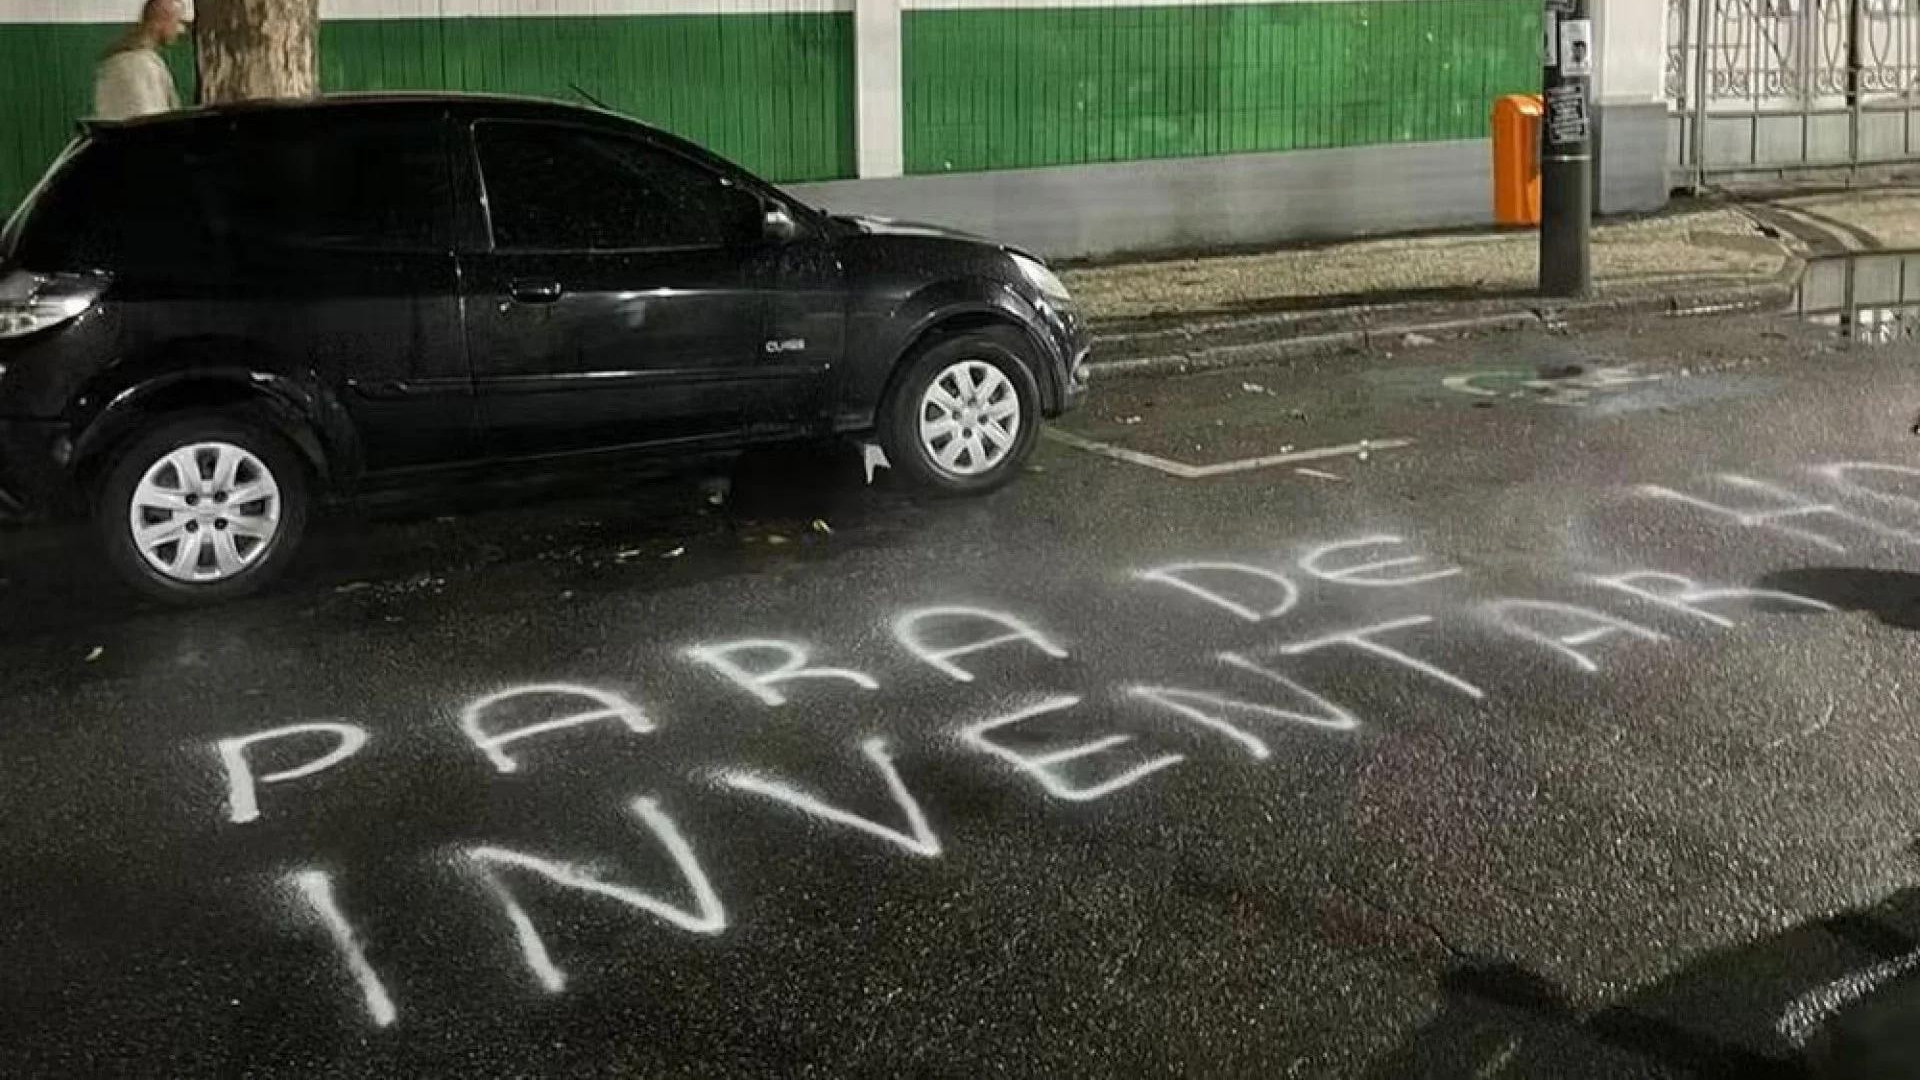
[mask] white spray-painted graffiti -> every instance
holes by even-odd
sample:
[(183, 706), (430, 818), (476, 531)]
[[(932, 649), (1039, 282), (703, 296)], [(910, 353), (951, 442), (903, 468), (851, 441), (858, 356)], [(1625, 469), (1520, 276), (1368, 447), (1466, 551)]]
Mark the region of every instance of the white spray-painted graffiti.
[(1337, 731), (1351, 730), (1359, 726), (1359, 719), (1345, 709), (1278, 673), (1236, 654), (1226, 653), (1219, 657), (1224, 664), (1255, 673), (1290, 690), (1293, 694), (1314, 704), (1318, 711), (1311, 713), (1299, 712), (1269, 703), (1243, 700), (1207, 691), (1157, 686), (1133, 686), (1126, 691), (1133, 697), (1159, 705), (1190, 721), (1225, 735), (1246, 749), (1256, 761), (1271, 757), (1271, 749), (1265, 740), (1235, 725), (1227, 716), (1243, 715), (1251, 719), (1286, 722)]
[(1406, 541), (1394, 535), (1380, 535), (1321, 545), (1310, 550), (1300, 561), (1300, 569), (1310, 576), (1329, 583), (1381, 588), (1403, 587), (1441, 580), (1464, 573), (1459, 567), (1395, 575), (1382, 573), (1396, 568), (1421, 566), (1429, 561), (1425, 556), (1403, 556), (1331, 567), (1322, 565), (1332, 556), (1364, 549), (1404, 545)]
[(553, 961), (541, 934), (512, 891), (507, 888), (499, 871), (510, 869), (525, 871), (562, 887), (615, 900), (656, 917), (691, 934), (718, 935), (728, 927), (724, 908), (693, 850), (675, 824), (653, 797), (634, 798), (630, 807), (670, 855), (693, 895), (693, 908), (682, 908), (638, 889), (604, 882), (581, 868), (521, 852), (490, 846), (471, 847), (465, 855), (500, 901), (517, 938), (525, 962), (545, 990), (556, 993), (565, 989), (566, 976)]
[[(1768, 610), (1833, 611), (1825, 601), (1781, 591), (1715, 583), (1665, 569), (1639, 568), (1576, 577), (1577, 588), (1609, 597), (1611, 609), (1560, 598), (1459, 596), (1473, 581), (1467, 568), (1437, 561), (1399, 535), (1377, 533), (1304, 546), (1293, 559), (1193, 559), (1130, 571), (1131, 593), (1143, 601), (1178, 595), (1174, 614), (1204, 647), (1200, 677), (1139, 674), (1076, 689), (1057, 684), (1089, 677), (1045, 619), (973, 602), (915, 606), (889, 615), (890, 656), (860, 656), (860, 668), (816, 666), (814, 645), (780, 638), (749, 637), (682, 648), (681, 661), (719, 677), (721, 698), (779, 710), (794, 692), (857, 706), (881, 690), (880, 674), (935, 671), (947, 721), (933, 741), (994, 764), (1045, 800), (1078, 805), (1118, 796), (1190, 763), (1198, 751), (1163, 740), (1215, 736), (1255, 763), (1276, 762), (1280, 746), (1349, 737), (1369, 723), (1390, 734), (1391, 718), (1369, 720), (1308, 684), (1342, 656), (1449, 702), (1493, 703), (1496, 694), (1434, 656), (1468, 668), (1479, 650), (1462, 650), (1447, 631), (1462, 630), (1539, 647), (1582, 677), (1602, 671), (1597, 645), (1616, 661), (1629, 649), (1671, 644), (1682, 629), (1711, 634)], [(626, 793), (620, 803), (670, 859), (680, 881), (657, 892), (609, 880), (590, 866), (492, 844), (460, 843), (456, 862), (496, 901), (526, 969), (548, 994), (566, 991), (569, 979), (518, 891), (542, 885), (610, 900), (686, 934), (721, 935), (730, 927), (726, 907), (688, 834), (657, 796)], [(1860, 507), (1920, 513), (1920, 469), (1847, 461), (1811, 470), (1839, 493), (1827, 502), (1766, 481), (1723, 476), (1716, 482), (1757, 502), (1734, 507), (1665, 487), (1639, 487), (1638, 494), (1827, 552), (1862, 535), (1908, 541), (1907, 532)], [(832, 795), (803, 780), (737, 763), (706, 770), (712, 790), (914, 859), (937, 860), (946, 854), (937, 812), (910, 789), (888, 736), (870, 732), (856, 748), (893, 810), (868, 814), (846, 808), (874, 798), (851, 787)], [(671, 739), (675, 727), (655, 723), (637, 699), (607, 687), (545, 682), (491, 690), (457, 709), (457, 730), (498, 777), (517, 776), (536, 737)], [(225, 821), (238, 825), (259, 821), (261, 788), (276, 787), (276, 815), (309, 786), (377, 744), (367, 725), (331, 720), (298, 722), (218, 739), (211, 746), (225, 776)], [(374, 1026), (385, 1028), (402, 1018), (374, 960), (381, 952), (353, 928), (334, 870), (307, 868), (284, 880), (331, 942)], [(1366, 598), (1372, 616), (1296, 634), (1276, 633), (1276, 624), (1340, 615), (1341, 597)], [(1428, 610), (1386, 617), (1374, 601), (1412, 602)], [(988, 698), (947, 703), (949, 697), (985, 683)], [(1011, 670), (1018, 685), (993, 687), (992, 672)], [(1242, 639), (1222, 651), (1222, 634)]]
[[(240, 737), (221, 739), (215, 745), (228, 779), (229, 793), (228, 800), (230, 820), (234, 823), (246, 823), (259, 818), (257, 787), (263, 783), (279, 783), (308, 777), (330, 768), (357, 753), (366, 743), (369, 734), (360, 726), (339, 722), (312, 722), (293, 724)], [(256, 778), (248, 754), (250, 746), (276, 740), (309, 735), (333, 735), (337, 744), (325, 754), (299, 765)]]
[[(921, 660), (960, 682), (972, 682), (974, 675), (953, 662), (954, 659), (1024, 641), (1050, 658), (1063, 659), (1069, 654), (1017, 616), (975, 607), (957, 606), (942, 606), (912, 610), (895, 619), (893, 625), (895, 636), (908, 651)], [(990, 623), (1005, 631), (987, 637), (935, 646), (928, 644), (925, 637), (928, 624), (955, 623)]]
[(368, 960), (358, 936), (348, 922), (337, 901), (331, 875), (321, 870), (310, 869), (294, 872), (288, 880), (301, 898), (321, 921), (362, 993), (366, 1010), (376, 1026), (385, 1027), (393, 1023), (398, 1014), (386, 987)]
[(1735, 474), (1723, 474), (1716, 478), (1721, 485), (1762, 497), (1768, 505), (1745, 508), (1727, 505), (1699, 496), (1656, 485), (1644, 485), (1640, 491), (1648, 497), (1670, 500), (1730, 519), (1743, 527), (1765, 529), (1838, 553), (1848, 551), (1847, 544), (1830, 533), (1781, 523), (1788, 521), (1819, 518), (1912, 543), (1920, 542), (1920, 537), (1847, 510), (1831, 502), (1812, 501), (1789, 489), (1764, 481)]
[[(1732, 619), (1706, 609), (1701, 605), (1734, 602), (1770, 602), (1827, 611), (1835, 609), (1821, 601), (1781, 591), (1707, 586), (1682, 575), (1658, 571), (1642, 570), (1611, 576), (1593, 578), (1595, 584), (1622, 592), (1671, 611), (1697, 618), (1722, 628), (1730, 628), (1736, 625)], [(1665, 586), (1664, 590), (1644, 587), (1648, 585)]]
[(963, 743), (1008, 763), (1035, 780), (1050, 796), (1070, 802), (1089, 802), (1127, 788), (1153, 773), (1184, 761), (1184, 755), (1168, 754), (1141, 761), (1090, 783), (1075, 783), (1065, 766), (1077, 761), (1113, 751), (1133, 741), (1132, 735), (1111, 734), (1083, 743), (1051, 749), (1037, 754), (1023, 752), (987, 738), (990, 733), (1053, 713), (1062, 712), (1078, 706), (1082, 700), (1074, 695), (1060, 695), (963, 728), (960, 734)]
[[(570, 684), (551, 683), (513, 688), (485, 696), (469, 704), (461, 713), (461, 728), (467, 736), (490, 760), (500, 773), (512, 773), (518, 771), (519, 764), (502, 749), (507, 744), (540, 735), (592, 723), (611, 720), (618, 721), (634, 734), (645, 734), (653, 730), (653, 725), (640, 709), (619, 695), (595, 688)], [(491, 713), (508, 711), (514, 705), (554, 698), (578, 698), (589, 702), (594, 707), (488, 735), (482, 722)]]
[(1433, 664), (1381, 642), (1377, 638), (1381, 636), (1430, 625), (1436, 620), (1431, 616), (1419, 615), (1346, 631), (1306, 641), (1289, 643), (1280, 647), (1281, 656), (1300, 656), (1335, 647), (1349, 647), (1424, 675), (1476, 700), (1485, 698), (1485, 691), (1468, 681)]
[[(1230, 562), (1187, 562), (1169, 565), (1137, 573), (1138, 580), (1166, 584), (1228, 611), (1251, 624), (1277, 618), (1290, 612), (1300, 600), (1299, 587), (1287, 575), (1265, 568)], [(1246, 603), (1200, 584), (1195, 578), (1208, 577), (1220, 584), (1227, 575), (1256, 579), (1271, 587), (1271, 596)]]
[[(869, 691), (879, 690), (879, 684), (870, 676), (862, 672), (848, 669), (809, 666), (809, 649), (797, 643), (772, 639), (750, 639), (718, 645), (693, 647), (686, 650), (686, 657), (707, 665), (768, 706), (777, 707), (787, 703), (787, 695), (776, 687), (800, 680), (841, 680)], [(776, 653), (780, 658), (776, 665), (759, 670), (750, 669), (735, 660), (736, 655)]]
[[(1482, 608), (1498, 626), (1515, 635), (1542, 645), (1562, 655), (1584, 672), (1592, 673), (1600, 671), (1599, 664), (1580, 649), (1619, 634), (1625, 634), (1655, 643), (1669, 641), (1666, 635), (1636, 623), (1593, 609), (1565, 603), (1528, 599), (1507, 598), (1490, 602)], [(1541, 624), (1573, 625), (1581, 628), (1562, 633), (1543, 628)]]
[[(1843, 494), (1875, 501), (1911, 512), (1920, 512), (1920, 468), (1872, 462), (1837, 462), (1816, 466), (1814, 473), (1839, 488)], [(1910, 493), (1894, 490), (1864, 482), (1855, 475), (1861, 473), (1904, 484)]]
[(883, 739), (873, 738), (863, 742), (861, 750), (882, 774), (891, 795), (907, 822), (909, 830), (905, 832), (833, 806), (785, 781), (745, 771), (729, 771), (721, 775), (722, 782), (733, 788), (787, 804), (805, 814), (854, 829), (882, 839), (913, 854), (928, 858), (938, 858), (943, 850), (920, 805), (903, 782)]

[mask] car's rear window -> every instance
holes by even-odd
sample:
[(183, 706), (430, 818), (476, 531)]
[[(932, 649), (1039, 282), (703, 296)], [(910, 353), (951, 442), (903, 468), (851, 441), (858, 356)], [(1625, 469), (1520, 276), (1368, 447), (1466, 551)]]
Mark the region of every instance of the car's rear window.
[(54, 174), (19, 223), (20, 232), (13, 255), (21, 265), (38, 270), (77, 270), (122, 267), (129, 262), (168, 261), (194, 257), (204, 237), (196, 222), (187, 177), (178, 153), (165, 146), (143, 141), (94, 140), (79, 146)]
[(241, 132), (211, 125), (193, 132), (138, 132), (93, 139), (78, 147), (50, 179), (30, 210), (20, 214), (17, 261), (30, 268), (48, 270), (189, 268), (212, 260), (244, 262), (250, 253), (277, 250), (418, 250), (445, 246), (451, 211), (450, 170), (439, 127), (432, 123), (370, 121), (337, 130), (267, 126)]

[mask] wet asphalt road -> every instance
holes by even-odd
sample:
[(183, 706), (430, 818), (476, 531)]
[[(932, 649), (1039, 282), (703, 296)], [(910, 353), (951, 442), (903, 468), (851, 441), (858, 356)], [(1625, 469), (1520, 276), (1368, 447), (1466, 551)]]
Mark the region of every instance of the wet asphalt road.
[[(730, 503), (710, 507), (695, 484), (602, 477), (365, 508), (324, 527), (290, 584), (260, 599), (197, 613), (128, 600), (61, 533), (0, 536), (0, 855), (1, 1075), (21, 1076), (379, 1075), (1051, 1075), (1444, 1076), (1793, 1075), (1794, 1045), (1844, 1024), (1913, 1026), (1901, 979), (1920, 944), (1920, 721), (1911, 674), (1920, 612), (1920, 447), (1905, 431), (1920, 402), (1916, 348), (1842, 349), (1815, 330), (1748, 317), (1508, 335), (1251, 371), (1111, 383), (1068, 428), (1134, 462), (1050, 440), (1021, 484), (978, 502), (928, 502), (861, 484), (851, 457), (784, 453), (743, 462)], [(1139, 453), (1195, 467), (1343, 445), (1355, 452), (1189, 479), (1137, 463)], [(227, 747), (257, 781), (238, 795), (220, 743), (304, 723), (329, 726)], [(781, 683), (750, 678), (790, 659), (810, 674)], [(578, 724), (493, 742), (528, 725), (586, 715)]]

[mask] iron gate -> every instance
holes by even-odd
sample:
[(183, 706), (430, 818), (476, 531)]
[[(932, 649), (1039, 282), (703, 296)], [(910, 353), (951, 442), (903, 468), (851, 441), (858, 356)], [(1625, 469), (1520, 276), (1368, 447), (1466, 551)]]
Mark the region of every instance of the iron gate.
[(1670, 159), (1681, 180), (1700, 186), (1713, 175), (1920, 161), (1920, 0), (1668, 0), (1666, 87), (1670, 108)]

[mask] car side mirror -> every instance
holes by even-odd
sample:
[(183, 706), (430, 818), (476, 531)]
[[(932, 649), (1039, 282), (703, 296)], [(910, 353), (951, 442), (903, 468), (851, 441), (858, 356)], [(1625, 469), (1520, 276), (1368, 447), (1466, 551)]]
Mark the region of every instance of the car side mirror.
[(779, 244), (789, 243), (799, 237), (800, 227), (786, 207), (777, 205), (769, 205), (764, 210), (762, 234), (767, 241)]

